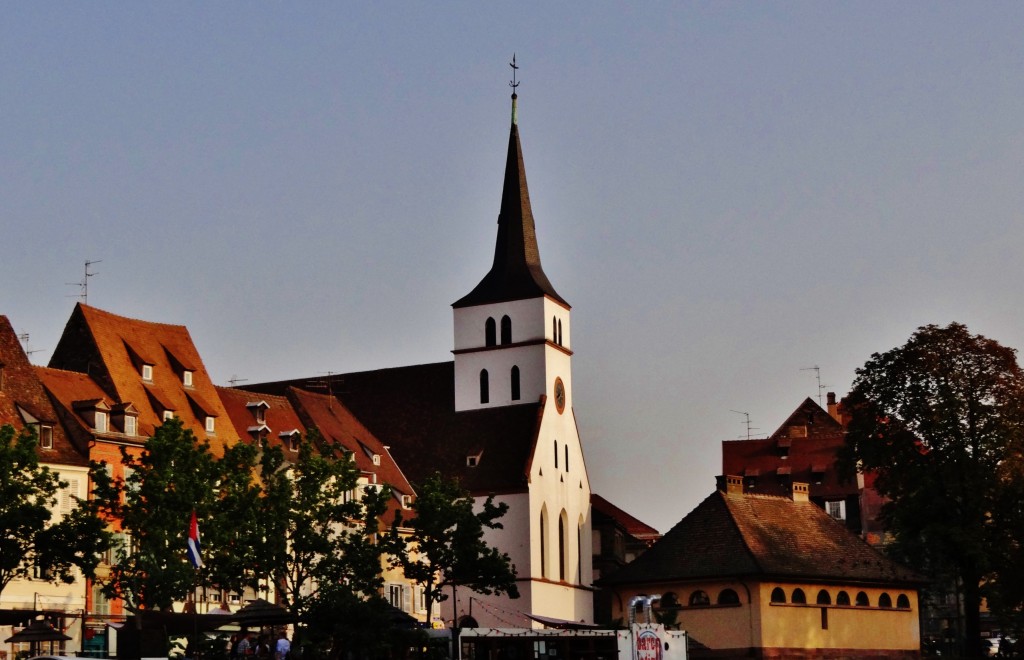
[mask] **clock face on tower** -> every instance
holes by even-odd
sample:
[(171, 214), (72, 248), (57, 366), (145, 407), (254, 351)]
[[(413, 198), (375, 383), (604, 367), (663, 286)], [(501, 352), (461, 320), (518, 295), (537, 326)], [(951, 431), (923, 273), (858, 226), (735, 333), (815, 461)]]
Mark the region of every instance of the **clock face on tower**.
[(554, 394), (556, 409), (559, 414), (563, 413), (565, 405), (566, 394), (564, 385), (560, 377), (556, 377), (554, 385)]

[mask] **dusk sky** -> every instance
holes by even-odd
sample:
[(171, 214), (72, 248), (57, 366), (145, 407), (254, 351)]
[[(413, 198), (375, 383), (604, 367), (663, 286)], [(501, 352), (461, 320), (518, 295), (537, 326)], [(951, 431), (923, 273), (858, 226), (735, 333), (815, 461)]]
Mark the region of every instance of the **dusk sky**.
[(76, 301), (85, 260), (94, 260), (87, 302), (118, 315), (187, 326), (214, 382), (271, 380), (450, 360), (453, 302), (470, 291), (491, 265), (508, 135), (511, 55), (519, 63), (519, 123), (542, 260), (553, 286), (572, 306), (574, 406), (593, 490), (664, 532), (711, 492), (721, 467), (721, 441), (745, 436), (744, 410), (759, 437), (773, 432), (805, 398), (819, 395), (814, 365), (826, 390), (843, 395), (870, 354), (903, 344), (918, 325), (957, 322), (1014, 348), (1024, 347), (1024, 222), (1024, 2), (417, 3), (257, 2), (92, 3), (6, 3), (0, 13), (0, 278), (0, 312), (29, 337), (33, 363), (46, 365)]

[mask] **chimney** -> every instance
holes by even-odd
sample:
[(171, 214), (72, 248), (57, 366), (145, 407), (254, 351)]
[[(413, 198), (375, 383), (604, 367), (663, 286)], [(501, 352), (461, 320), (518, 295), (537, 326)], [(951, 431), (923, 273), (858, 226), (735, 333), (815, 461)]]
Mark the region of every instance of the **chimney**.
[(743, 495), (743, 479), (741, 476), (729, 475), (721, 475), (716, 478), (718, 490), (728, 495)]
[(793, 482), (792, 485), (791, 495), (794, 502), (809, 502), (809, 486), (807, 483)]
[(838, 409), (835, 392), (827, 392), (827, 408), (829, 415), (838, 421), (840, 421), (838, 414)]

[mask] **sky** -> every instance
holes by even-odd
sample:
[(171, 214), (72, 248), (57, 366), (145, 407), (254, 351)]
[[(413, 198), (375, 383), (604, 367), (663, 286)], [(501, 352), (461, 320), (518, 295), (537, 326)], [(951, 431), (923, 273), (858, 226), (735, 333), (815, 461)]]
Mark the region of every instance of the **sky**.
[(1024, 156), (1024, 4), (1007, 2), (546, 3), (226, 2), (212, 3), (9, 3), (0, 17), (0, 311), (27, 340), (33, 363), (46, 364), (79, 297), (88, 260), (88, 304), (125, 316), (187, 326), (215, 383), (253, 382), (451, 360), (452, 303), (474, 287), (491, 265), (508, 133), (511, 57), (519, 63), (519, 124), (542, 261), (554, 288), (572, 305), (573, 401), (592, 489), (664, 532), (713, 490), (724, 440), (752, 436), (771, 434), (806, 397), (846, 392), (869, 355), (901, 346), (920, 325), (959, 322), (1010, 347), (1023, 348)]

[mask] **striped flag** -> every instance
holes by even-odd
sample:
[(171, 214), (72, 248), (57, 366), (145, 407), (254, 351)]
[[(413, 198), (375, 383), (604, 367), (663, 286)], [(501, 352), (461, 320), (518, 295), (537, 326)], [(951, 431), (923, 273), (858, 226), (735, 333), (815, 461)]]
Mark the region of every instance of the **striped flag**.
[(204, 567), (201, 556), (200, 537), (197, 519), (195, 511), (192, 511), (187, 542), (187, 551), (188, 559), (195, 569)]

